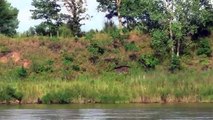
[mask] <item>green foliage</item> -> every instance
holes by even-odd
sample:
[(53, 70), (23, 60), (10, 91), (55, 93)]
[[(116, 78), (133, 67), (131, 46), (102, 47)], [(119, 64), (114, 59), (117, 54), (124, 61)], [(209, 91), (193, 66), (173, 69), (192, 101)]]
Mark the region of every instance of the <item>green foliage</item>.
[(152, 33), (152, 37), (151, 46), (154, 50), (156, 56), (157, 55), (159, 57), (165, 57), (166, 54), (167, 56), (167, 51), (169, 48), (169, 39), (167, 35), (164, 31), (160, 30), (154, 30)]
[(48, 32), (47, 29), (48, 26), (44, 23), (40, 23), (39, 25), (35, 26), (35, 30), (36, 34), (40, 36), (45, 36), (50, 34)]
[(18, 23), (19, 23), (17, 18), (18, 16), (18, 10), (10, 5), (6, 0), (1, 0), (0, 3), (0, 34), (6, 34), (4, 35), (12, 36), (16, 34), (16, 30), (18, 27)]
[(140, 64), (144, 67), (142, 68), (145, 68), (146, 70), (155, 69), (155, 68), (157, 64), (158, 66), (159, 60), (152, 55), (142, 55), (139, 60)]
[(201, 98), (205, 98), (211, 101), (213, 100), (213, 89), (211, 85), (207, 85), (207, 86), (201, 88), (199, 92), (200, 92), (200, 96)]
[(112, 28), (112, 29), (107, 31), (108, 34), (114, 39), (120, 39), (121, 35), (120, 36), (120, 31), (116, 28)]
[(106, 51), (102, 48), (97, 45), (99, 44), (91, 44), (91, 45), (87, 47), (88, 51), (94, 55), (103, 55), (105, 52)]
[(97, 0), (98, 4), (99, 3), (98, 7), (98, 11), (105, 12), (106, 14), (106, 18), (110, 20), (114, 17), (118, 17), (120, 15), (117, 13), (121, 12), (117, 10), (119, 9), (121, 2), (121, 0)]
[(70, 91), (71, 90), (60, 90), (62, 91), (55, 92), (53, 91), (48, 93), (42, 97), (42, 102), (46, 104), (69, 104), (71, 101), (72, 95)]
[(47, 61), (42, 63), (33, 62), (32, 67), (32, 71), (38, 74), (40, 73), (49, 72), (53, 72), (53, 67), (54, 61), (50, 60)]
[(78, 36), (78, 37), (82, 36), (81, 26), (84, 24), (80, 23), (84, 20), (90, 19), (88, 18), (91, 16), (87, 15), (89, 14), (85, 15), (86, 10), (85, 5), (84, 7), (85, 1), (83, 0), (65, 0), (67, 1), (63, 1), (65, 6), (66, 6), (69, 13), (70, 14), (65, 16), (66, 20), (68, 20), (67, 24), (69, 29), (71, 30), (74, 36)]
[(75, 71), (80, 71), (81, 70), (80, 66), (76, 65), (72, 65), (72, 69)]
[(212, 51), (210, 43), (208, 39), (204, 39), (200, 40), (198, 44), (197, 55), (205, 55), (209, 57), (211, 57)]
[(179, 57), (175, 55), (175, 57), (174, 55), (171, 61), (171, 65), (170, 63), (169, 70), (172, 72), (174, 72), (181, 69), (181, 65), (180, 58)]
[(7, 47), (3, 45), (0, 45), (0, 53), (4, 54), (2, 55), (9, 53), (11, 50)]
[(127, 38), (129, 36), (126, 34), (120, 34), (124, 31), (122, 30), (117, 28), (113, 21), (107, 21), (107, 23), (106, 21), (104, 25), (103, 32), (104, 32), (110, 35), (111, 36), (113, 40), (119, 40), (123, 42), (123, 40)]
[(86, 40), (90, 40), (91, 41), (93, 39), (95, 32), (94, 30), (91, 30), (85, 34), (85, 38)]
[(71, 30), (69, 29), (67, 25), (63, 25), (59, 27), (59, 36), (65, 38), (73, 37), (73, 34)]
[(128, 43), (124, 45), (126, 51), (138, 51), (139, 49), (134, 42), (130, 42), (132, 43)]
[(204, 55), (199, 57), (202, 57), (199, 62), (201, 62), (199, 63), (203, 66), (209, 66), (210, 62), (206, 55)]
[(32, 36), (36, 35), (36, 31), (34, 27), (30, 27), (28, 30), (27, 32), (26, 30), (26, 35), (28, 36)]
[(74, 60), (74, 59), (72, 54), (65, 53), (63, 56), (63, 62), (66, 66), (67, 65), (71, 64)]
[(22, 78), (26, 78), (28, 76), (28, 72), (27, 71), (24, 67), (21, 67), (17, 69), (17, 71), (18, 77)]
[(79, 72), (81, 69), (79, 66), (74, 64), (74, 59), (73, 55), (68, 53), (64, 53), (63, 56), (63, 65), (62, 70), (63, 76), (62, 74), (62, 79), (64, 79), (69, 80), (74, 78), (72, 77), (76, 76), (73, 74), (74, 71)]
[(61, 7), (57, 2), (56, 0), (51, 0), (53, 1), (47, 0), (33, 0), (32, 2), (32, 6), (36, 7), (35, 8), (34, 10), (31, 10), (32, 14), (32, 19), (36, 19), (34, 20), (40, 19), (44, 19), (45, 21), (46, 22), (42, 22), (39, 26), (36, 26), (36, 31), (38, 35), (47, 35), (51, 36), (53, 35), (57, 35), (57, 34), (59, 27), (62, 23), (62, 14), (60, 14), (61, 8)]
[(11, 100), (15, 100), (14, 99), (19, 101), (20, 103), (23, 97), (23, 94), (21, 92), (17, 92), (16, 89), (13, 88), (9, 86), (5, 87), (7, 88), (2, 88), (4, 89), (0, 91), (0, 100), (2, 101), (6, 100), (4, 101), (7, 101), (8, 104)]
[(126, 26), (129, 30), (138, 29), (147, 32), (149, 32), (157, 28), (157, 29), (161, 29), (163, 28), (162, 26), (166, 19), (164, 18), (167, 16), (167, 12), (165, 11), (164, 4), (161, 0), (156, 1), (154, 0), (148, 0), (150, 1), (142, 0), (136, 0), (132, 1), (128, 0), (122, 0), (122, 2), (120, 10), (121, 15), (124, 21), (125, 24), (126, 22)]

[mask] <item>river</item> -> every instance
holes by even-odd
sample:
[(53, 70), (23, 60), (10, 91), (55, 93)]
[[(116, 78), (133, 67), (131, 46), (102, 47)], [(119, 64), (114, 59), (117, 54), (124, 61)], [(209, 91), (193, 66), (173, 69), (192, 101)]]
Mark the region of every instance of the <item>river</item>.
[(0, 120), (111, 120), (115, 119), (120, 120), (149, 120), (213, 120), (213, 104), (129, 104), (121, 105), (107, 104), (101, 105), (97, 104), (93, 105), (74, 105), (69, 105), (8, 105), (0, 105)]

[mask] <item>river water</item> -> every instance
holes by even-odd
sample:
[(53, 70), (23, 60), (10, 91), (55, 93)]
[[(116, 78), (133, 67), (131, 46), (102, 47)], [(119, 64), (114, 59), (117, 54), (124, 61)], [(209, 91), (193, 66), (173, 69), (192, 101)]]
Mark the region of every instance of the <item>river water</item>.
[(135, 104), (115, 105), (108, 104), (106, 105), (20, 105), (22, 106), (12, 105), (9, 106), (5, 105), (0, 105), (0, 120), (115, 120), (113, 119), (120, 120), (176, 120), (213, 120), (213, 104), (177, 104), (173, 105), (157, 104), (146, 104), (148, 105), (140, 104)]

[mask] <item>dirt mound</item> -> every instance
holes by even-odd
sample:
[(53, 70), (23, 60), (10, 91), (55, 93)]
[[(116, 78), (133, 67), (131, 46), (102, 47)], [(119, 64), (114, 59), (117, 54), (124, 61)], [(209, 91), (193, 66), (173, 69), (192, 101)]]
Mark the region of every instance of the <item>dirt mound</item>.
[(0, 62), (3, 63), (8, 63), (9, 61), (10, 60), (11, 60), (15, 63), (19, 62), (21, 58), (21, 56), (19, 52), (13, 51), (15, 52), (11, 52), (4, 55), (0, 57)]
[(7, 54), (5, 54), (5, 55), (0, 57), (0, 63), (6, 64), (10, 61), (11, 61), (16, 64), (24, 67), (25, 68), (29, 68), (31, 64), (31, 61), (26, 59), (22, 59), (21, 53), (16, 51), (14, 51)]

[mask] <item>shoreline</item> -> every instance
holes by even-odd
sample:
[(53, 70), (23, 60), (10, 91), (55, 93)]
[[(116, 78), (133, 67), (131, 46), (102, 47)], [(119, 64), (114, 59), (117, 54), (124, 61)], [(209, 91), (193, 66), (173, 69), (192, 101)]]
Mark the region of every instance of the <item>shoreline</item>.
[(126, 104), (124, 105), (133, 104), (139, 104), (143, 105), (156, 104), (167, 104), (165, 105), (174, 104), (209, 104), (213, 103), (213, 101), (195, 101), (197, 100), (193, 101), (167, 101), (169, 102), (161, 101), (152, 101), (146, 102), (142, 101), (132, 102), (113, 102), (115, 103), (110, 102), (100, 103), (102, 102), (92, 101), (88, 100), (87, 102), (82, 101), (78, 102), (62, 103), (49, 103), (51, 104), (42, 103), (42, 101), (34, 102), (24, 102), (19, 103), (19, 101), (15, 100), (17, 101), (10, 101), (8, 104), (6, 101), (0, 102), (0, 105), (97, 105), (112, 104), (119, 105)]

